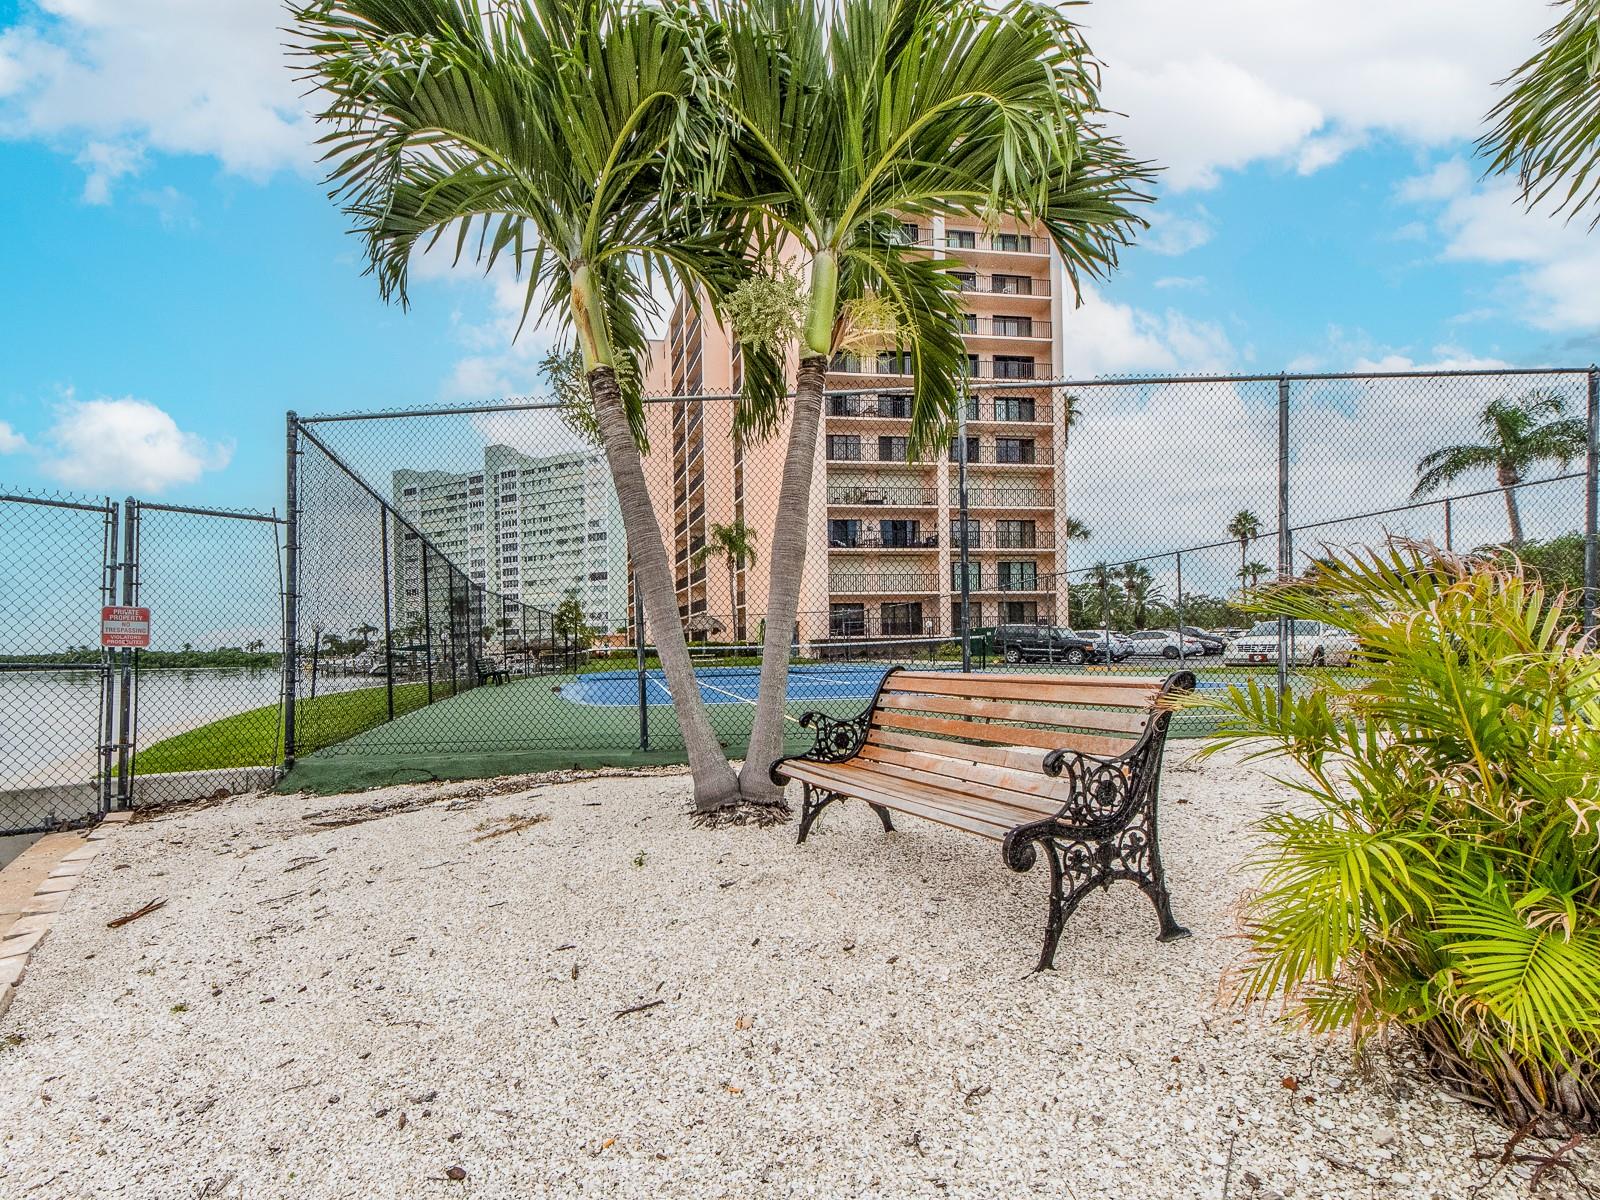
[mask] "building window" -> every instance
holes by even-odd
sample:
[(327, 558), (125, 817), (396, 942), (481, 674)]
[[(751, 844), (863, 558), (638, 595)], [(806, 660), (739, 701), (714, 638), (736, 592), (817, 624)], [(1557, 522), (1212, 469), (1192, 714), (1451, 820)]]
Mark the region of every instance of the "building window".
[(995, 399), (995, 419), (1001, 421), (1031, 422), (1036, 420), (1036, 400), (1032, 397), (1002, 396)]
[(916, 223), (902, 223), (899, 228), (897, 241), (904, 245), (916, 245), (921, 239), (921, 229)]
[(1002, 437), (995, 440), (995, 454), (994, 461), (998, 463), (1010, 463), (1031, 464), (1036, 461), (1036, 445), (1033, 438), (1008, 438)]
[(949, 247), (959, 249), (976, 249), (976, 232), (972, 230), (963, 230), (947, 229), (946, 243)]
[(910, 418), (910, 397), (903, 395), (879, 395), (877, 399), (877, 415), (881, 417), (896, 418)]
[(1034, 548), (1037, 543), (1036, 523), (1032, 520), (1008, 519), (995, 521), (995, 544), (1001, 548)]
[(834, 548), (854, 548), (860, 544), (861, 521), (857, 519), (830, 519), (828, 523), (829, 547)]
[(968, 518), (963, 529), (963, 524), (959, 518), (951, 523), (951, 543), (953, 551), (959, 551), (962, 544), (962, 536), (964, 531), (968, 540), (967, 544), (969, 548), (978, 548), (981, 544), (981, 530), (979, 521), (975, 518)]
[(876, 371), (880, 374), (889, 374), (908, 375), (912, 373), (912, 354), (908, 351), (882, 351), (877, 354)]
[(1026, 561), (1002, 561), (998, 563), (999, 587), (1004, 591), (1027, 590), (1032, 591), (1038, 590), (1037, 562)]
[(897, 548), (917, 547), (921, 545), (920, 524), (919, 520), (892, 519), (879, 521), (881, 546)]
[[(968, 605), (969, 623), (969, 630), (976, 630), (983, 627), (983, 607), (980, 601), (969, 599)], [(950, 627), (953, 633), (957, 635), (961, 632), (961, 618), (962, 606), (959, 599), (951, 604), (951, 623)]]
[(826, 452), (828, 460), (841, 461), (861, 461), (861, 438), (857, 435), (835, 435), (829, 434), (827, 438)]
[(1031, 379), (1035, 377), (1035, 360), (1032, 356), (996, 355), (993, 361), (994, 377), (1000, 379)]
[(961, 314), (961, 333), (970, 335), (978, 333), (978, 318), (976, 314), (968, 313)]
[(992, 318), (993, 333), (1001, 336), (1030, 337), (1033, 333), (1032, 317), (1007, 315)]
[(909, 438), (902, 436), (884, 436), (878, 437), (878, 462), (902, 462), (909, 461)]
[(1033, 279), (1028, 276), (996, 273), (991, 276), (991, 289), (995, 294), (1018, 295), (1033, 295)]
[[(979, 438), (975, 435), (969, 435), (966, 439), (966, 459), (969, 464), (979, 461)], [(949, 458), (951, 462), (959, 462), (961, 451), (961, 438), (951, 438), (949, 445)]]
[(881, 607), (881, 625), (883, 633), (890, 636), (917, 636), (923, 633), (922, 606), (921, 602), (886, 602)]
[(1000, 603), (1000, 624), (1037, 624), (1039, 619), (1038, 605), (1036, 601), (1015, 601), (1007, 600)]
[(863, 415), (863, 404), (867, 398), (855, 396), (830, 396), (828, 410), (829, 416), (846, 416), (851, 417)]
[(963, 291), (975, 291), (978, 287), (977, 276), (975, 272), (967, 271), (951, 271), (951, 275), (957, 281), (959, 289)]
[(1003, 233), (993, 236), (993, 248), (1000, 251), (1023, 252), (1030, 252), (1032, 247), (1032, 240), (1029, 235), (1014, 233)]
[(832, 603), (829, 612), (829, 623), (830, 637), (860, 637), (865, 635), (866, 631), (865, 605), (861, 603)]
[[(981, 590), (981, 564), (976, 562), (969, 562), (967, 569), (968, 591), (976, 591)], [(951, 588), (953, 592), (959, 592), (961, 588), (961, 565), (958, 561), (951, 564)]]

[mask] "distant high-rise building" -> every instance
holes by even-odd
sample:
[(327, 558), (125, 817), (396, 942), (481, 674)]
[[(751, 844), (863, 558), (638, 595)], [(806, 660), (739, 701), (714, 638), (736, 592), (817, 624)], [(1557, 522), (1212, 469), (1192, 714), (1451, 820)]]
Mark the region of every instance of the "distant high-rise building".
[[(627, 624), (627, 556), (617, 500), (603, 454), (595, 450), (532, 456), (500, 444), (486, 447), (482, 470), (466, 473), (414, 470), (395, 470), (392, 481), (395, 507), (488, 597), (482, 620), (517, 637), (521, 603), (552, 611), (570, 596), (578, 599), (588, 625), (607, 634)], [(423, 580), (420, 546), (414, 534), (403, 533), (397, 539), (395, 576), (401, 622), (422, 614)], [(440, 601), (429, 595), (436, 613)], [(492, 611), (498, 596), (502, 611)]]
[[(1066, 562), (1057, 523), (1066, 515), (1066, 398), (1061, 389), (1028, 385), (1061, 372), (1065, 272), (1047, 237), (1010, 222), (991, 232), (970, 223), (935, 218), (929, 225), (905, 224), (906, 241), (951, 264), (965, 295), (962, 327), (975, 391), (967, 410), (970, 625), (1063, 622), (1067, 612)], [(938, 455), (909, 458), (910, 356), (886, 352), (867, 356), (836, 355), (825, 386), (858, 394), (828, 397), (817, 451), (800, 606), (800, 639), (941, 635), (958, 633), (961, 589), (956, 439)], [(741, 625), (764, 614), (769, 551), (788, 430), (749, 446), (733, 435), (730, 403), (653, 403), (646, 411), (653, 458), (649, 478), (658, 519), (671, 532), (681, 613), (690, 630)], [(664, 340), (653, 345), (647, 389), (679, 396), (739, 392), (742, 379), (738, 349), (728, 334), (679, 296)], [(693, 561), (712, 525), (741, 519), (755, 534), (763, 565), (736, 571), (730, 597), (727, 572)]]

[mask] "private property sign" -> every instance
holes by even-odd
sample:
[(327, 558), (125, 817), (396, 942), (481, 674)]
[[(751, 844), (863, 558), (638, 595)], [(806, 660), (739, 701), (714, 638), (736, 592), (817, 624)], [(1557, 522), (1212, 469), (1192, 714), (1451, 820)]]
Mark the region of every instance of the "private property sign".
[(148, 648), (150, 644), (150, 609), (145, 607), (115, 606), (102, 607), (101, 629), (101, 643), (103, 647), (126, 648)]

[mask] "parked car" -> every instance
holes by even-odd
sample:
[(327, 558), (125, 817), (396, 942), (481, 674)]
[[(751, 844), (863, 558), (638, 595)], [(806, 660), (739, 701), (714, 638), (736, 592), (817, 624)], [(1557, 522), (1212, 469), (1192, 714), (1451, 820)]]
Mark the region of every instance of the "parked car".
[(1137, 630), (1127, 635), (1131, 644), (1131, 655), (1136, 656), (1175, 659), (1182, 657), (1204, 657), (1204, 647), (1199, 641), (1191, 637), (1181, 636), (1174, 630)]
[[(1290, 623), (1288, 662), (1298, 665), (1323, 666), (1349, 666), (1356, 648), (1355, 638), (1348, 633), (1319, 621), (1297, 620)], [(1274, 619), (1260, 622), (1229, 644), (1224, 654), (1224, 663), (1228, 665), (1261, 665), (1277, 663), (1278, 657), (1278, 622)]]
[(1184, 635), (1197, 641), (1202, 645), (1204, 655), (1208, 656), (1221, 655), (1225, 650), (1228, 639), (1220, 634), (1193, 627), (1181, 627)]
[[(1121, 662), (1132, 653), (1132, 644), (1126, 636), (1113, 630), (1109, 635), (1110, 645), (1110, 662)], [(1094, 650), (1090, 661), (1106, 662), (1104, 647), (1106, 639), (1106, 630), (1080, 630), (1072, 631), (1075, 635), (1090, 640), (1094, 646)]]
[(1077, 665), (1098, 657), (1101, 651), (1098, 642), (1070, 630), (1042, 625), (1001, 624), (995, 627), (992, 638), (996, 653), (1009, 663), (1028, 661), (1057, 661)]

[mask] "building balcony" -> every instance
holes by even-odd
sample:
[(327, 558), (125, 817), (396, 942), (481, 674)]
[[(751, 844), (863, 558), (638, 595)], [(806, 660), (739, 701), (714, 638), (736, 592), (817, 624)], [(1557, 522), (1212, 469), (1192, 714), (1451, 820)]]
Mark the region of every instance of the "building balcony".
[(829, 592), (834, 595), (922, 596), (937, 596), (940, 592), (938, 573), (917, 574), (864, 572), (859, 574), (831, 576), (828, 584)]
[[(1015, 488), (974, 486), (969, 483), (968, 492), (968, 510), (992, 509), (1053, 510), (1055, 502), (1052, 493), (1036, 488)], [(958, 511), (957, 497), (952, 493), (951, 512)]]
[[(968, 550), (975, 552), (1028, 550), (1053, 550), (1055, 543), (1055, 531), (1050, 527), (1018, 530), (997, 528), (993, 525), (985, 526), (973, 521), (968, 528)], [(948, 531), (953, 554), (960, 551), (961, 527), (957, 523)]]
[(936, 489), (914, 484), (875, 481), (865, 484), (830, 484), (827, 489), (827, 504), (834, 507), (895, 507), (926, 508), (936, 506)]
[(969, 337), (1048, 341), (1052, 336), (1051, 321), (1026, 317), (968, 315), (961, 325), (962, 335)]
[[(1030, 438), (1020, 439), (998, 439), (993, 442), (981, 442), (969, 435), (967, 451), (967, 467), (1026, 467), (1049, 466), (1053, 463), (1053, 448), (1051, 444)], [(950, 464), (957, 465), (960, 447), (953, 444), (948, 449), (947, 456)]]
[(939, 534), (919, 534), (902, 538), (885, 538), (877, 532), (863, 531), (852, 539), (830, 538), (829, 547), (830, 552), (913, 553), (924, 553), (937, 550), (939, 546)]
[(976, 255), (999, 254), (1034, 259), (1047, 259), (1050, 251), (1048, 238), (1033, 234), (1004, 232), (995, 234), (985, 234), (977, 230), (952, 229), (948, 227), (943, 237), (931, 239), (928, 244), (934, 248), (945, 250), (957, 255)]
[[(1052, 364), (1047, 360), (1040, 361), (1031, 357), (982, 356), (973, 355), (969, 357), (968, 374), (970, 378), (1000, 380), (1046, 380), (1052, 377)], [(864, 376), (883, 378), (910, 378), (914, 375), (913, 363), (909, 354), (901, 352), (884, 352), (872, 359), (850, 354), (836, 354), (829, 366), (829, 375)], [(880, 411), (871, 415), (885, 415)]]

